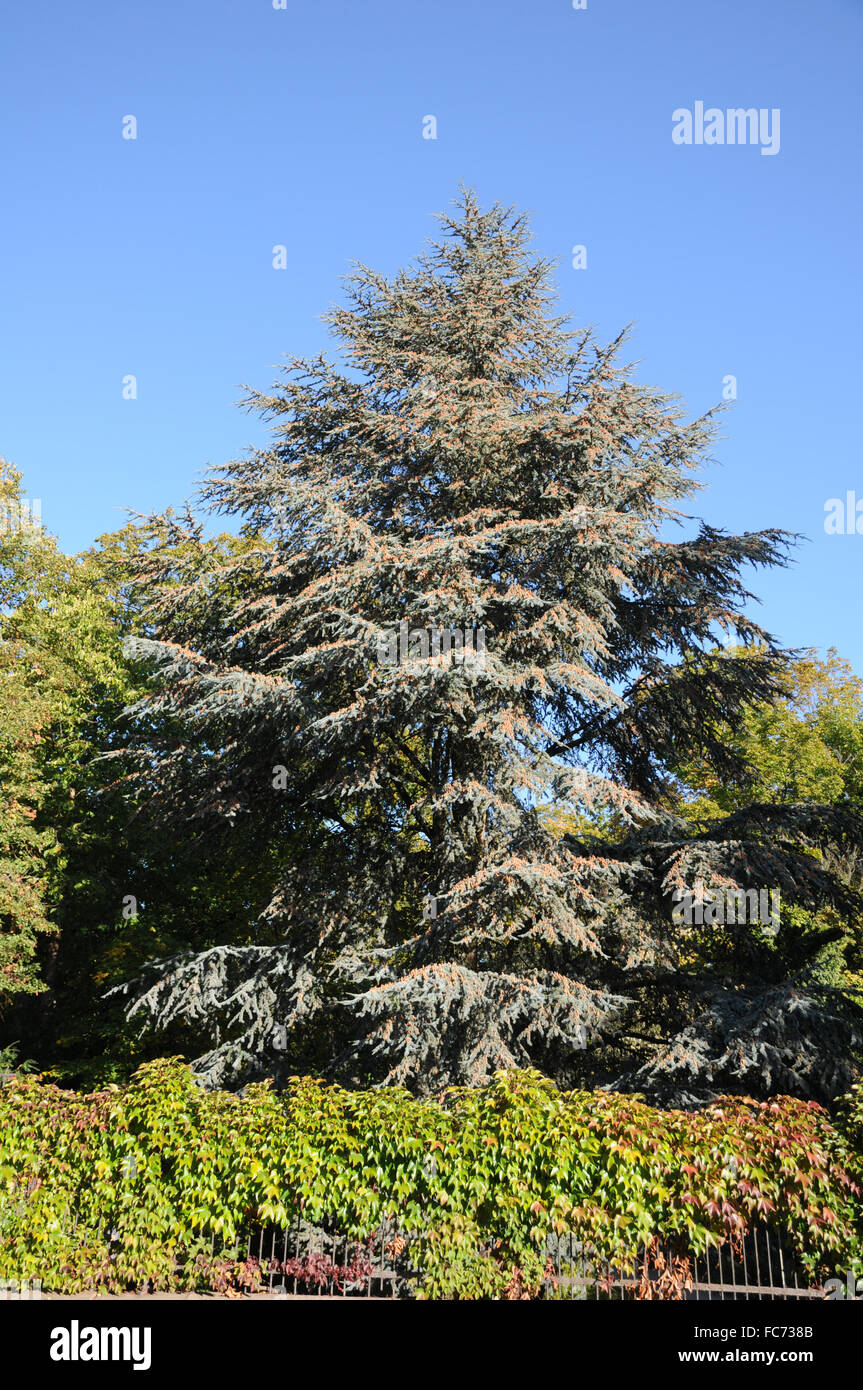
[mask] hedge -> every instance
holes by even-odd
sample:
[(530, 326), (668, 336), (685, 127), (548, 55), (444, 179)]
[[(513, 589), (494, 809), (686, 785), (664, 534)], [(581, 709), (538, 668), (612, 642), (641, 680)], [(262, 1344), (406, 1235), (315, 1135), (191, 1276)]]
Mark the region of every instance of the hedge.
[(0, 1278), (41, 1279), (43, 1288), (66, 1292), (254, 1288), (265, 1271), (230, 1248), (251, 1224), (332, 1223), (344, 1236), (363, 1241), (390, 1217), (411, 1240), (419, 1297), (524, 1297), (536, 1294), (544, 1278), (546, 1235), (571, 1233), (602, 1261), (631, 1272), (641, 1247), (659, 1235), (685, 1255), (703, 1253), (709, 1244), (741, 1238), (756, 1223), (778, 1226), (812, 1280), (835, 1270), (863, 1274), (860, 1191), (863, 1106), (859, 1088), (847, 1099), (835, 1123), (818, 1104), (784, 1097), (765, 1103), (729, 1097), (697, 1112), (660, 1111), (629, 1095), (560, 1090), (537, 1072), (511, 1070), (474, 1089), (451, 1089), (436, 1099), (416, 1099), (397, 1089), (350, 1091), (309, 1078), (296, 1078), (279, 1094), (266, 1082), (238, 1095), (202, 1090), (183, 1061), (171, 1057), (142, 1066), (128, 1085), (81, 1096), (32, 1076), (13, 1075), (0, 1090)]

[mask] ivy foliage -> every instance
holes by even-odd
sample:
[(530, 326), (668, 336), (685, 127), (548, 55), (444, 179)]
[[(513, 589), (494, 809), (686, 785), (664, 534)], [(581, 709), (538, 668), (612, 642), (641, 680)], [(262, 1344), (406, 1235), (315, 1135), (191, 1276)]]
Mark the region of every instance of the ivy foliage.
[(597, 1258), (631, 1270), (642, 1246), (659, 1234), (690, 1255), (766, 1221), (780, 1228), (813, 1279), (833, 1268), (862, 1270), (860, 1189), (850, 1174), (860, 1165), (851, 1143), (860, 1139), (860, 1098), (849, 1097), (844, 1131), (816, 1103), (787, 1098), (763, 1102), (727, 1098), (696, 1113), (655, 1110), (631, 1095), (560, 1091), (537, 1071), (503, 1071), (482, 1087), (449, 1089), (436, 1098), (415, 1098), (395, 1087), (353, 1092), (309, 1078), (295, 1078), (285, 1093), (258, 1082), (239, 1094), (202, 1089), (186, 1065), (176, 1058), (144, 1064), (127, 1086), (81, 1095), (18, 1073), (0, 1091), (0, 1276), (41, 1279), (43, 1288), (74, 1292), (254, 1286), (267, 1270), (243, 1258), (242, 1238), (253, 1225), (325, 1224), (361, 1242), (389, 1218), (409, 1240), (419, 1297), (499, 1298), (532, 1296), (543, 1282), (547, 1235), (571, 1233)]

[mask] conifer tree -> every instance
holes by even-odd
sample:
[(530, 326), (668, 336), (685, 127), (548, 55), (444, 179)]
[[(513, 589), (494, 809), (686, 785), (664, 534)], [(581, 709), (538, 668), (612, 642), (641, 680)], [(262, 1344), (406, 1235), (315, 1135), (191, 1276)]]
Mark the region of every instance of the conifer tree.
[[(531, 253), (525, 217), (465, 192), (418, 263), (390, 279), (360, 265), (347, 283), (347, 303), (327, 315), (344, 357), (291, 360), (272, 393), (250, 392), (248, 405), (273, 423), (273, 443), (211, 473), (203, 504), (241, 521), (247, 548), (204, 573), (197, 562), (178, 572), (176, 554), (205, 544), (195, 516), (158, 518), (138, 580), (152, 591), (151, 633), (133, 645), (153, 673), (149, 709), (172, 721), (177, 739), (139, 748), (141, 776), (168, 826), (247, 824), (269, 845), (278, 826), (285, 848), (267, 909), (240, 943), (175, 956), (126, 986), (132, 1015), (145, 1023), (205, 1030), (211, 1042), (196, 1064), (210, 1082), (224, 1085), (309, 1064), (309, 1050), (328, 1074), (434, 1091), (450, 1083), (479, 1083), (498, 1067), (536, 1065), (562, 1082), (619, 1085), (687, 1103), (720, 1091), (831, 1090), (847, 1080), (859, 1040), (853, 1008), (776, 975), (776, 949), (758, 924), (689, 928), (673, 921), (673, 893), (698, 883), (780, 889), (784, 900), (856, 910), (852, 893), (821, 866), (819, 847), (860, 838), (860, 823), (842, 806), (750, 807), (701, 828), (675, 814), (675, 766), (697, 758), (725, 777), (741, 776), (741, 753), (715, 733), (779, 691), (787, 654), (746, 613), (745, 567), (786, 563), (790, 538), (775, 528), (731, 536), (685, 512), (716, 431), (713, 414), (687, 422), (674, 398), (637, 382), (622, 355), (625, 333), (606, 346), (554, 313), (550, 263)], [(746, 661), (722, 659), (720, 632), (747, 648)], [(570, 818), (563, 835), (547, 807)]]

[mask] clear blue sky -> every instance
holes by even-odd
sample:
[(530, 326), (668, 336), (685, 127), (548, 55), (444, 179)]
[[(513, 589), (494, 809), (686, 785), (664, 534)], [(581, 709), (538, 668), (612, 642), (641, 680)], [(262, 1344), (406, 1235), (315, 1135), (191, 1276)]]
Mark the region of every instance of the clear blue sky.
[[(44, 522), (70, 551), (123, 523), (125, 506), (144, 512), (181, 502), (207, 464), (223, 462), (265, 436), (256, 419), (235, 408), (243, 382), (266, 387), (284, 353), (314, 353), (328, 341), (319, 316), (336, 298), (352, 257), (389, 272), (412, 259), (463, 179), (487, 202), (498, 199), (532, 211), (537, 249), (558, 258), (562, 307), (609, 338), (631, 319), (640, 377), (681, 395), (693, 414), (719, 400), (728, 374), (739, 389), (699, 507), (713, 523), (740, 530), (776, 525), (808, 534), (792, 570), (754, 576), (762, 621), (791, 645), (836, 646), (863, 673), (863, 646), (858, 615), (863, 535), (825, 536), (824, 501), (863, 487), (859, 437), (861, 288), (860, 75), (863, 52), (863, 0), (593, 0), (580, 12), (567, 0), (289, 0), (281, 11), (268, 0), (19, 1), (4, 8), (0, 57), (2, 150), (0, 451), (22, 468), (28, 495), (41, 498)], [(674, 144), (671, 112), (696, 103), (781, 110), (779, 153), (764, 156), (759, 146)], [(587, 269), (570, 266), (574, 244), (587, 246)], [(288, 269), (271, 267), (275, 244), (287, 246)], [(121, 397), (126, 374), (137, 377), (138, 399)], [(121, 138), (126, 115), (138, 119), (138, 139)], [(421, 138), (426, 115), (437, 117), (437, 140)]]

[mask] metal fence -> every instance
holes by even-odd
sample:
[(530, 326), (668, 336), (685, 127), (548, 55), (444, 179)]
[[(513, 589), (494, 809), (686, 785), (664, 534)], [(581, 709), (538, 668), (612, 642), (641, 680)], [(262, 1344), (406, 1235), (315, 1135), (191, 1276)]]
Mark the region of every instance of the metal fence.
[(797, 1299), (822, 1299), (824, 1290), (812, 1283), (791, 1251), (784, 1244), (777, 1230), (758, 1226), (743, 1239), (709, 1248), (703, 1255), (687, 1254), (659, 1239), (640, 1251), (633, 1274), (625, 1274), (606, 1265), (598, 1266), (571, 1236), (549, 1243), (553, 1272), (543, 1288), (544, 1297), (558, 1299), (678, 1299), (688, 1301), (709, 1301)]
[(264, 1271), (263, 1287), (272, 1293), (285, 1295), (312, 1294), (332, 1297), (411, 1298), (420, 1276), (412, 1258), (417, 1236), (403, 1234), (394, 1223), (383, 1223), (371, 1237), (363, 1241), (353, 1240), (339, 1233), (298, 1220), (288, 1231), (272, 1226), (249, 1233), (245, 1242), (245, 1256), (258, 1262)]
[[(628, 1274), (592, 1259), (589, 1250), (572, 1236), (548, 1236), (546, 1248), (546, 1276), (538, 1297), (547, 1300), (624, 1300), (665, 1299), (726, 1301), (730, 1300), (823, 1299), (823, 1289), (813, 1285), (776, 1230), (760, 1226), (740, 1241), (712, 1247), (703, 1255), (685, 1254), (659, 1239), (640, 1250), (634, 1271)], [(411, 1298), (421, 1275), (414, 1259), (416, 1237), (403, 1234), (395, 1225), (384, 1225), (363, 1243), (300, 1221), (287, 1231), (272, 1227), (249, 1233), (244, 1244), (246, 1258), (256, 1260), (264, 1271), (264, 1288), (277, 1295), (317, 1294), (330, 1297)]]

